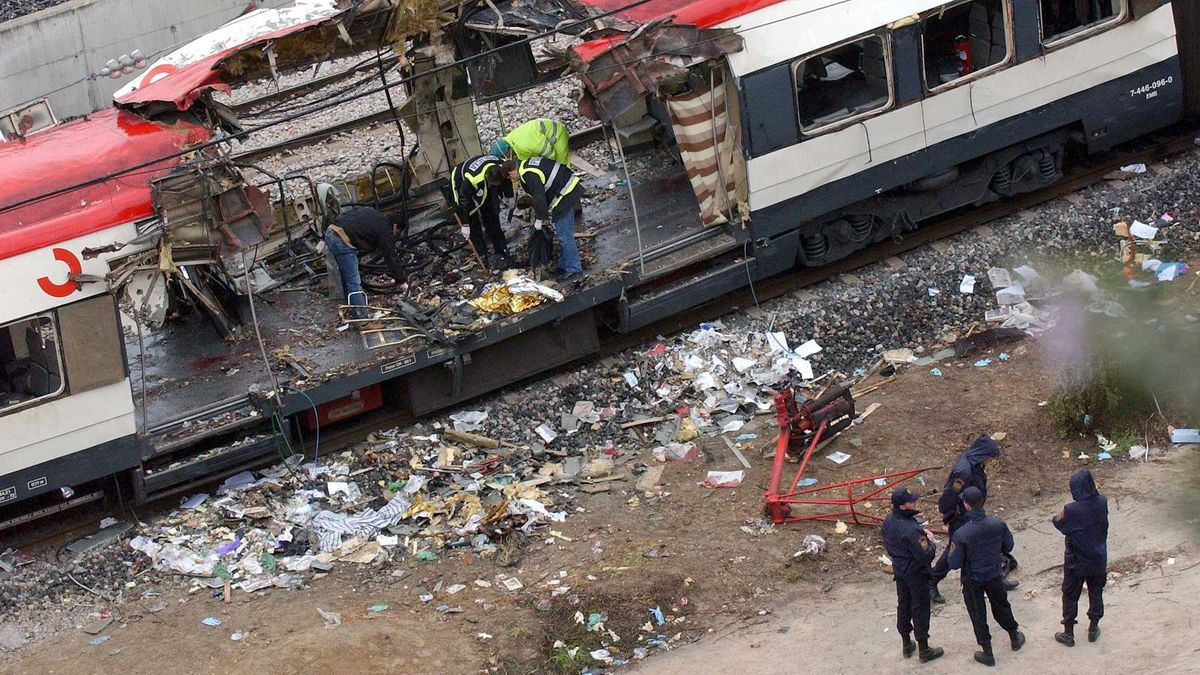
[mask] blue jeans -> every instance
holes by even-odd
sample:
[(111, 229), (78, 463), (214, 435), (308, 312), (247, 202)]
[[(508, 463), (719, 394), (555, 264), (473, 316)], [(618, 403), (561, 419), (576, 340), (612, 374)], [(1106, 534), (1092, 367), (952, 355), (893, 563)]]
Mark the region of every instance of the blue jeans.
[[(344, 293), (347, 299), (346, 305), (365, 306), (367, 303), (367, 298), (362, 286), (356, 249), (346, 243), (331, 230), (327, 229), (324, 235), (325, 242), (336, 261)], [(351, 312), (351, 318), (362, 319), (368, 316), (367, 310), (355, 308)]]
[(563, 272), (570, 274), (577, 274), (583, 271), (578, 249), (574, 235), (574, 221), (575, 213), (574, 208), (568, 208), (564, 213), (554, 219), (554, 228), (561, 247), (561, 253), (558, 265)]

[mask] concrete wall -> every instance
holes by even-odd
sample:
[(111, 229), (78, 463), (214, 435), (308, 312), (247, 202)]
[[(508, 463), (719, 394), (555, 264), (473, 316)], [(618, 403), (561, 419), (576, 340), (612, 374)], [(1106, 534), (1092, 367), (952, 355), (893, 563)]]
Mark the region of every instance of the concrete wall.
[[(0, 24), (0, 111), (48, 93), (52, 107), (59, 118), (83, 114), (110, 105), (112, 93), (134, 76), (126, 75), (119, 79), (98, 78), (82, 82), (76, 82), (99, 71), (108, 60), (138, 49), (148, 56), (168, 51), (240, 15), (250, 0), (74, 0), (66, 3)], [(275, 7), (290, 4), (290, 0), (258, 0), (258, 7)]]

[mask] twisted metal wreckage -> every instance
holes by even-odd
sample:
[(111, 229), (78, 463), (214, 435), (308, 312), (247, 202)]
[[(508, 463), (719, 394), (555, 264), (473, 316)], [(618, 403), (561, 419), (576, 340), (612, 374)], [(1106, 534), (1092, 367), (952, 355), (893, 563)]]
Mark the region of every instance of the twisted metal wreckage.
[[(314, 181), (303, 175), (278, 176), (242, 159), (229, 142), (249, 138), (261, 127), (248, 127), (212, 94), (345, 56), (375, 53), (378, 90), (385, 90), (400, 139), (398, 160), (381, 159), (370, 174), (339, 181), (348, 199), (404, 213), (404, 238), (420, 236), (449, 221), (441, 191), (454, 165), (483, 151), (472, 103), (488, 103), (574, 72), (583, 86), (578, 109), (614, 132), (623, 159), (625, 146), (653, 137), (661, 122), (649, 108), (662, 101), (706, 226), (738, 221), (745, 209), (744, 195), (738, 196), (736, 125), (727, 124), (722, 55), (741, 50), (741, 39), (730, 29), (706, 29), (654, 17), (679, 3), (557, 0), (461, 3), (430, 0), (339, 0), (274, 10), (258, 10), (165, 56), (114, 96), (117, 108), (158, 124), (200, 126), (205, 140), (186, 149), (179, 164), (149, 182), (156, 217), (141, 224), (138, 238), (84, 253), (131, 252), (104, 278), (128, 314), (144, 326), (159, 327), (167, 316), (171, 293), (180, 293), (205, 312), (226, 338), (237, 333), (246, 297), (316, 273), (318, 232)], [(436, 340), (423, 314), (410, 306), (389, 329)], [(584, 40), (572, 50), (550, 48), (551, 58), (536, 60), (533, 40), (558, 34)], [(317, 115), (338, 103), (317, 101), (305, 113)], [(407, 96), (396, 106), (390, 92), (401, 84)], [(712, 23), (720, 17), (707, 16), (696, 23)], [(631, 11), (639, 23), (620, 18)], [(81, 275), (79, 283), (100, 281)]]

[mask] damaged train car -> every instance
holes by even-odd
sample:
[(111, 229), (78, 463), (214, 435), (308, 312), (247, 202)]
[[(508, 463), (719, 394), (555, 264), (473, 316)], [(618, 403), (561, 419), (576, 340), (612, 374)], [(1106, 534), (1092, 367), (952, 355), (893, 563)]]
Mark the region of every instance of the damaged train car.
[[(110, 476), (144, 500), (224, 477), (350, 424), (427, 414), (595, 352), (608, 336), (638, 329), (794, 267), (823, 265), (909, 231), (946, 212), (1041, 188), (1060, 179), (1070, 157), (1101, 152), (1199, 111), (1197, 42), (1176, 29), (1198, 26), (1195, 4), (1157, 0), (896, 0), (521, 0), (481, 2), (319, 0), (280, 10), (258, 10), (162, 58), (115, 96), (115, 107), (0, 146), (0, 275), (14, 292), (2, 311), (0, 435), (16, 440), (0, 451), (0, 509), (27, 498), (40, 509), (60, 509), (77, 489)], [(577, 79), (579, 111), (595, 121), (613, 162), (587, 178), (588, 276), (517, 312), (477, 310), (497, 280), (467, 255), (446, 196), (450, 169), (489, 147), (476, 119), (494, 102), (563, 76)], [(308, 172), (277, 174), (240, 158), (239, 143), (261, 130), (213, 94), (348, 55), (362, 56), (359, 91), (387, 92), (397, 142), (369, 174), (336, 181), (345, 201), (375, 206), (395, 221), (406, 283), (368, 286), (383, 329), (341, 331), (337, 303), (319, 291), (325, 272), (315, 182)], [(271, 123), (319, 115), (344, 103), (353, 93), (308, 99)], [(642, 156), (653, 171), (630, 171)]]

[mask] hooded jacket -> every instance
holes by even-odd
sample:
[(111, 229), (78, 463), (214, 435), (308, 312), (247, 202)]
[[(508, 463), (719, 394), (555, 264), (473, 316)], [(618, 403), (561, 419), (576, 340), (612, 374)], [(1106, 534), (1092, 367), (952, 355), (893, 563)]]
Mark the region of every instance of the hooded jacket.
[(892, 560), (893, 573), (896, 578), (915, 576), (931, 577), (931, 565), (936, 555), (936, 545), (926, 537), (923, 529), (916, 519), (920, 512), (893, 507), (891, 512), (881, 526), (881, 533), (887, 553)]
[(965, 585), (968, 579), (981, 583), (1000, 577), (1003, 573), (1003, 554), (1012, 552), (1014, 545), (1014, 540), (1011, 532), (1005, 522), (997, 517), (989, 516), (982, 507), (965, 512), (964, 522), (952, 535), (948, 553), (949, 568), (962, 570), (962, 580)]
[(1098, 492), (1093, 477), (1087, 469), (1077, 471), (1071, 476), (1069, 484), (1074, 501), (1066, 505), (1061, 514), (1052, 519), (1052, 523), (1065, 537), (1064, 569), (1078, 576), (1105, 575), (1107, 566), (1107, 548), (1108, 516), (1107, 499)]
[(999, 447), (990, 437), (985, 434), (979, 437), (962, 453), (953, 466), (938, 500), (938, 509), (944, 523), (953, 531), (965, 522), (962, 517), (964, 512), (960, 497), (962, 491), (969, 487), (976, 487), (982, 492), (985, 502), (987, 497), (987, 477), (983, 463), (985, 459), (999, 457)]

